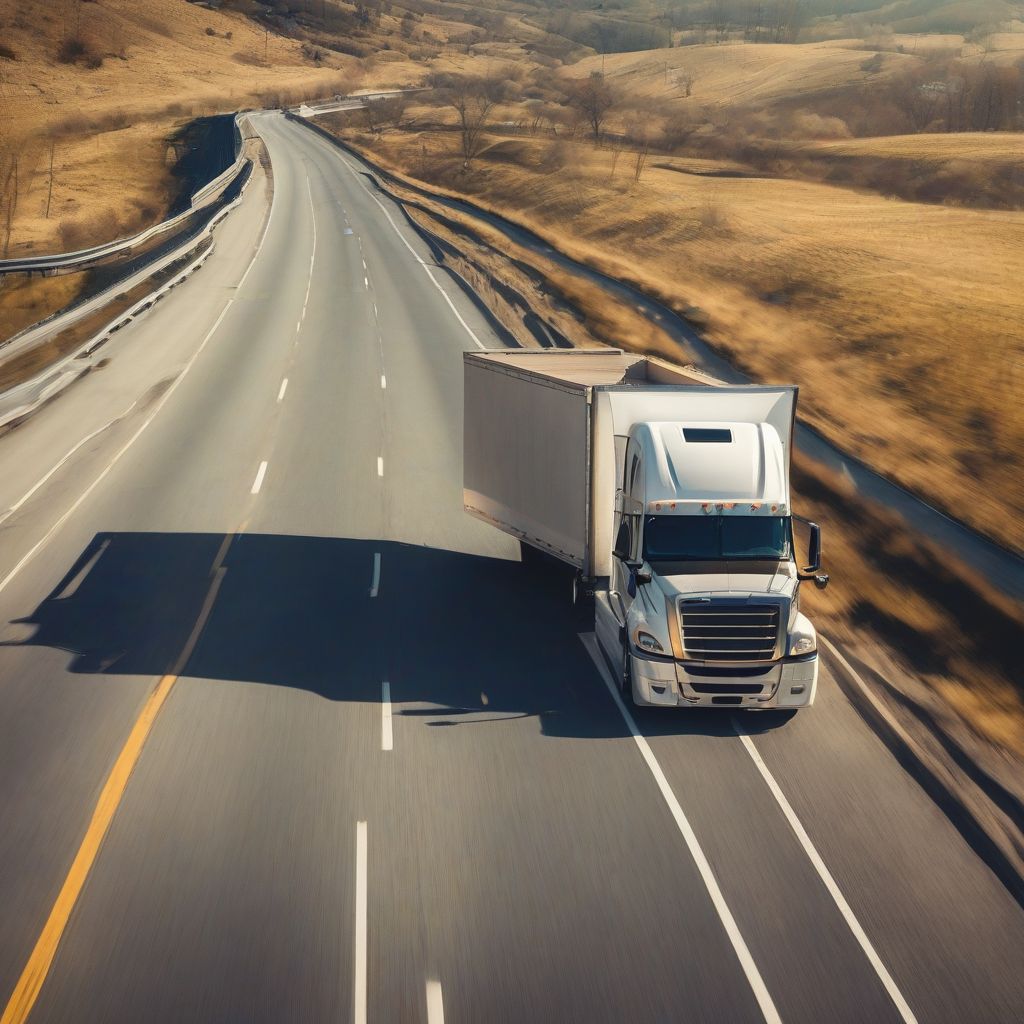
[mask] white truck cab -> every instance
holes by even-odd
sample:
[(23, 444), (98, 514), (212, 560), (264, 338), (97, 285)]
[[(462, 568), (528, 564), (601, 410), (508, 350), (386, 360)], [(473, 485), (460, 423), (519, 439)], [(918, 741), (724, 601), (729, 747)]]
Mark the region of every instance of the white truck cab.
[(595, 627), (603, 651), (616, 655), (623, 686), (636, 704), (659, 706), (803, 707), (813, 702), (817, 679), (817, 643), (813, 625), (799, 610), (800, 573), (795, 562), (787, 463), (781, 438), (771, 423), (684, 421), (634, 423), (627, 439), (622, 485), (617, 493), (615, 542), (609, 588), (595, 593)]
[(519, 538), (526, 552), (536, 548), (577, 568), (575, 594), (593, 597), (593, 625), (600, 648), (620, 679), (624, 694), (639, 705), (672, 707), (799, 708), (814, 702), (818, 672), (816, 633), (799, 608), (799, 585), (806, 579), (823, 588), (829, 578), (820, 572), (820, 530), (809, 523), (808, 563), (801, 569), (795, 553), (789, 474), (796, 387), (720, 386), (662, 361), (611, 350), (575, 350), (568, 352), (507, 351), (465, 354), (464, 504), (467, 511)]

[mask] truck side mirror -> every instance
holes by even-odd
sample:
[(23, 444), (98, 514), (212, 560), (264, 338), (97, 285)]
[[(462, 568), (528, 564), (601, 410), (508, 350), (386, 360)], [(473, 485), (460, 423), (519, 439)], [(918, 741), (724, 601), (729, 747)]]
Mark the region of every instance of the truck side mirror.
[(830, 575), (820, 572), (821, 552), (821, 530), (818, 524), (811, 522), (806, 522), (809, 529), (808, 559), (809, 564), (801, 569), (798, 575), (801, 580), (813, 580), (818, 589), (824, 589), (829, 583)]
[(613, 555), (621, 561), (626, 561), (630, 558), (631, 538), (631, 533), (629, 525), (627, 521), (623, 520), (620, 524), (617, 534), (615, 544), (613, 550)]
[(808, 558), (809, 564), (803, 567), (802, 572), (809, 575), (817, 573), (820, 568), (821, 536), (820, 525), (808, 521), (807, 525), (809, 529)]
[(625, 564), (632, 574), (632, 578), (637, 585), (644, 585), (650, 583), (652, 579), (652, 574), (648, 572), (643, 572), (643, 561), (639, 560), (626, 560)]

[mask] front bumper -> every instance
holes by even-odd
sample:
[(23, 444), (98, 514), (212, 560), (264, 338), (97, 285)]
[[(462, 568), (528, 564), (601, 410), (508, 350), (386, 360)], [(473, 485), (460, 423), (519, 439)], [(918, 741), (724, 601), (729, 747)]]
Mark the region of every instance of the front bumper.
[(679, 661), (668, 658), (649, 658), (633, 651), (632, 656), (633, 700), (639, 706), (682, 707), (721, 707), (735, 709), (780, 709), (806, 707), (813, 703), (816, 692), (818, 669), (817, 654), (795, 658), (786, 658), (770, 664), (757, 666), (711, 667), (699, 663)]

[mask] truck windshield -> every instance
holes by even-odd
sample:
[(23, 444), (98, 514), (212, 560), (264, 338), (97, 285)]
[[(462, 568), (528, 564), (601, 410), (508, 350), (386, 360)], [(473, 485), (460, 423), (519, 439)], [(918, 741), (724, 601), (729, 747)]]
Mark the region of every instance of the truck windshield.
[(671, 561), (733, 559), (781, 559), (789, 556), (790, 521), (788, 517), (742, 516), (694, 516), (654, 515), (645, 517), (643, 548), (644, 558), (650, 562)]

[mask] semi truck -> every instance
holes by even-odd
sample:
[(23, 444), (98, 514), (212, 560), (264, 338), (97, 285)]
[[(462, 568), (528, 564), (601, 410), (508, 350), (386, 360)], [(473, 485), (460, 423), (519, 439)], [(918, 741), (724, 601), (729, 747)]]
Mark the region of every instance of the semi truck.
[[(464, 353), (464, 509), (520, 541), (524, 564), (552, 558), (571, 566), (574, 604), (581, 609), (626, 698), (641, 706), (795, 709), (814, 703), (818, 671), (816, 630), (800, 608), (800, 584), (808, 580), (823, 589), (830, 579), (820, 568), (821, 532), (817, 524), (795, 518), (791, 507), (790, 466), (798, 388), (794, 386), (722, 385), (662, 360), (613, 349), (517, 350)], [(806, 560), (799, 562), (794, 542), (805, 538)]]

